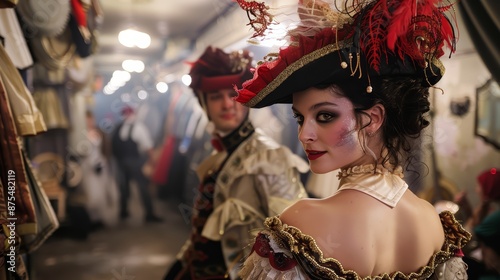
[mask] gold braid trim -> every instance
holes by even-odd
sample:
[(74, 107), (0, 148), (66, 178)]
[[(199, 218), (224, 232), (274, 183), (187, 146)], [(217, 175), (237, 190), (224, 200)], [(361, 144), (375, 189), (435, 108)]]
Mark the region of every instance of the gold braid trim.
[[(274, 79), (262, 89), (259, 93), (246, 103), (244, 105), (248, 107), (253, 107), (264, 99), (268, 95), (275, 90), (287, 79), (296, 71), (300, 69), (306, 65), (318, 59), (336, 51), (340, 49), (339, 46), (343, 46), (345, 42), (339, 42), (339, 44), (329, 44), (323, 47), (303, 56), (296, 61), (289, 65)], [(332, 67), (336, 67), (333, 64)]]
[[(437, 266), (447, 261), (455, 255), (455, 251), (464, 247), (471, 237), (470, 233), (466, 232), (450, 211), (445, 211), (439, 214), (445, 234), (445, 241), (441, 250), (433, 255), (426, 266), (422, 267), (419, 271), (406, 274), (400, 271), (362, 278), (354, 270), (346, 270), (339, 261), (333, 258), (325, 258), (321, 250), (315, 241), (311, 236), (304, 234), (298, 228), (284, 224), (281, 221), (277, 216), (266, 219), (265, 226), (269, 229), (269, 233), (274, 237), (280, 247), (290, 249), (291, 253), (295, 255), (296, 259), (305, 259), (307, 263), (316, 272), (316, 276), (327, 279), (336, 279), (345, 280), (349, 279), (370, 280), (421, 279), (429, 278), (434, 272)], [(305, 272), (312, 269), (304, 269)]]
[[(296, 61), (285, 67), (285, 69), (274, 79), (270, 82), (251, 99), (247, 102), (243, 104), (248, 107), (253, 107), (262, 101), (266, 97), (274, 91), (294, 73), (306, 65), (332, 53), (336, 52), (348, 45), (352, 45), (352, 38), (349, 38), (342, 41), (329, 44), (310, 53), (304, 55)], [(439, 69), (441, 76), (444, 75), (445, 69), (441, 61), (436, 58), (432, 58), (431, 62), (432, 66), (436, 67)], [(422, 69), (429, 85), (431, 85), (427, 78), (427, 69)], [(332, 67), (341, 67), (340, 63), (339, 65), (332, 65)], [(358, 64), (360, 60), (358, 56)], [(280, 59), (278, 54), (278, 59)]]

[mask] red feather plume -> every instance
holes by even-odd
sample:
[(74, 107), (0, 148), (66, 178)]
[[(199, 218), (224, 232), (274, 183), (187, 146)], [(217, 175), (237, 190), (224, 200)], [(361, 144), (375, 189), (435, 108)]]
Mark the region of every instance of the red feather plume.
[(374, 6), (369, 10), (369, 14), (362, 19), (361, 25), (361, 29), (366, 31), (360, 35), (360, 44), (366, 56), (368, 63), (374, 70), (379, 71), (380, 67), (380, 60), (382, 55), (386, 50), (385, 43), (387, 35), (387, 23), (390, 18), (389, 8), (387, 1), (378, 1), (373, 4)]
[(403, 36), (407, 32), (410, 26), (412, 18), (415, 14), (416, 10), (416, 0), (403, 0), (399, 6), (392, 15), (392, 19), (387, 29), (387, 46), (389, 50), (394, 51), (396, 43), (399, 37)]

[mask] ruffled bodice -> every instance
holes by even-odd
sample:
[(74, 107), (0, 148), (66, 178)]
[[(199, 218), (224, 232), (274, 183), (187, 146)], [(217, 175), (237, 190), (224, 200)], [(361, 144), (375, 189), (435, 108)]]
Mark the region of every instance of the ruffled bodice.
[[(240, 272), (240, 276), (244, 279), (260, 280), (283, 279), (420, 279), (467, 279), (466, 266), (461, 257), (461, 250), (470, 239), (470, 234), (462, 228), (451, 212), (446, 211), (439, 215), (445, 235), (445, 240), (441, 250), (433, 254), (426, 265), (413, 273), (405, 274), (399, 271), (389, 272), (379, 275), (362, 278), (354, 271), (345, 269), (339, 261), (333, 258), (325, 258), (315, 239), (311, 236), (302, 233), (301, 229), (282, 223), (278, 216), (266, 219), (265, 228), (256, 239), (252, 251)], [(344, 189), (355, 189), (371, 196), (392, 207), (396, 205), (408, 186), (402, 179), (403, 175), (400, 167), (391, 169), (380, 167), (375, 168), (372, 164), (339, 171), (341, 182), (340, 192)]]

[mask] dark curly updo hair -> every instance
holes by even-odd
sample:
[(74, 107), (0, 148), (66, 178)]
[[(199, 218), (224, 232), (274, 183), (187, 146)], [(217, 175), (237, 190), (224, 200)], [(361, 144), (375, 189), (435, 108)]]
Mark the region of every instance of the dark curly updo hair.
[[(363, 112), (377, 104), (383, 105), (385, 109), (385, 119), (381, 128), (383, 133), (383, 141), (388, 153), (383, 159), (383, 163), (389, 163), (396, 166), (405, 163), (405, 165), (409, 164), (409, 157), (412, 147), (411, 140), (419, 137), (422, 130), (429, 125), (426, 113), (430, 111), (429, 92), (429, 88), (422, 86), (422, 81), (416, 78), (401, 76), (392, 76), (371, 80), (375, 90), (371, 93), (367, 93), (360, 88), (358, 84), (350, 82), (335, 82), (333, 86), (341, 89), (341, 94), (350, 100), (354, 105), (356, 114), (361, 127), (369, 125), (360, 123)], [(331, 81), (315, 86), (318, 88), (323, 88), (332, 86)]]

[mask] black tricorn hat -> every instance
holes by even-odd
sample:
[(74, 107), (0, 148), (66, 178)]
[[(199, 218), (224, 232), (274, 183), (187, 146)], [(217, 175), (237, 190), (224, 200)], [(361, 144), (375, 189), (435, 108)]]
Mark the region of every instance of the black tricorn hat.
[[(242, 88), (237, 88), (238, 95), (237, 100), (247, 106), (259, 108), (278, 103), (291, 103), (293, 93), (321, 84), (332, 83), (339, 85), (342, 89), (367, 94), (381, 89), (377, 86), (382, 78), (400, 76), (413, 77), (421, 80), (424, 87), (434, 86), (444, 74), (444, 67), (439, 59), (444, 54), (443, 49), (445, 41), (453, 52), (455, 45), (454, 30), (449, 20), (444, 14), (451, 6), (437, 7), (430, 1), (384, 0), (368, 0), (354, 6), (344, 5), (350, 10), (349, 14), (338, 11), (334, 12), (326, 1), (314, 0), (300, 0), (298, 10), (301, 21), (296, 29), (289, 31), (290, 39), (289, 47), (282, 48), (274, 60), (263, 62), (256, 68), (253, 78), (243, 83)], [(270, 17), (264, 5), (253, 2), (242, 4), (245, 0), (237, 0), (249, 15), (255, 15), (261, 18), (251, 19), (251, 26), (255, 22), (262, 22), (262, 14)], [(263, 30), (256, 29), (255, 36), (263, 34)], [(264, 23), (260, 28), (267, 28)]]

